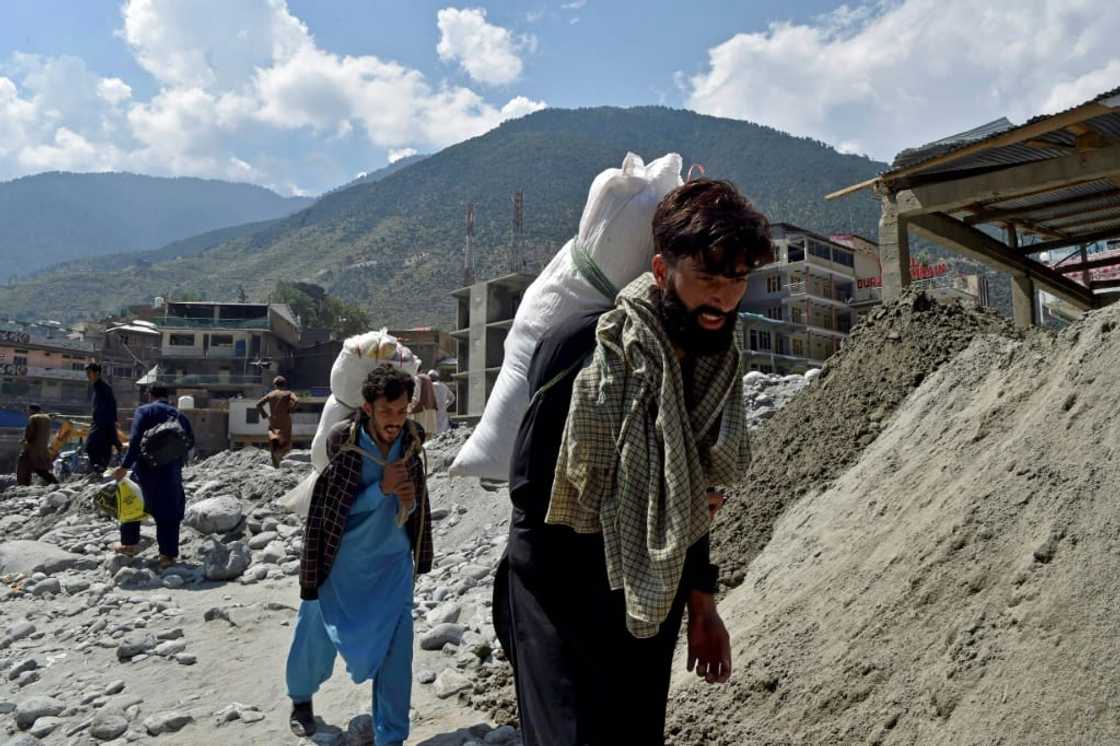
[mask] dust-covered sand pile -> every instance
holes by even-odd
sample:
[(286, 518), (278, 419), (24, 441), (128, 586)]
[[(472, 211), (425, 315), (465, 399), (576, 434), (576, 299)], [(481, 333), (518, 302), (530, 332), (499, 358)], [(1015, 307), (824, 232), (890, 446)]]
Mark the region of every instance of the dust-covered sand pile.
[[(1120, 502), (1117, 498), (1120, 389), (1120, 306), (1093, 313), (1056, 338), (1042, 332), (1021, 337), (980, 316), (913, 298), (884, 312), (850, 341), (820, 388), (790, 405), (756, 438), (758, 459), (754, 478), (723, 517), (721, 559), (741, 550), (736, 567), (750, 562), (743, 584), (727, 593), (720, 607), (731, 631), (736, 668), (731, 685), (713, 689), (687, 678), (676, 683), (669, 732), (672, 744), (1120, 744), (1120, 664), (1115, 636), (1120, 599)], [(786, 508), (772, 530), (763, 522)], [(788, 484), (787, 499), (774, 497)]]

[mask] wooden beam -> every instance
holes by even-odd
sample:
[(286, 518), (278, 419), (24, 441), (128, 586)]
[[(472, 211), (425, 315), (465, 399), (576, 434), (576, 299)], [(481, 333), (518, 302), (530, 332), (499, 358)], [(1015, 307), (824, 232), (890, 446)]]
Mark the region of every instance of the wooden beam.
[(1077, 135), (1075, 147), (1077, 151), (1084, 151), (1101, 149), (1114, 143), (1111, 139), (1095, 131), (1092, 131)]
[(1082, 123), (1076, 123), (1066, 126), (1064, 129), (1077, 136), (1087, 134), (1094, 131), (1087, 125)]
[(1055, 266), (1054, 269), (1063, 274), (1068, 274), (1095, 269), (1120, 265), (1120, 256), (1113, 256), (1100, 259), (1091, 260), (1084, 262), (1080, 262)]
[(1023, 142), (1024, 145), (1033, 149), (1044, 150), (1063, 150), (1068, 152), (1076, 150), (1075, 146), (1069, 145), (1062, 143), (1053, 143), (1039, 139), (1034, 139)]
[(920, 186), (898, 192), (897, 201), (900, 217), (906, 217), (937, 212), (953, 212), (978, 202), (1004, 201), (1025, 195), (1043, 193), (1080, 183), (1120, 176), (1120, 145), (1105, 149), (1024, 164), (980, 175)]
[[(883, 178), (889, 181), (926, 170), (985, 151), (1004, 146), (1022, 143), (1028, 140), (1036, 139), (1048, 133), (1077, 126), (1090, 119), (1112, 113), (1114, 109), (1101, 103), (1091, 102), (1068, 111), (1055, 115), (1031, 124), (1027, 124), (947, 153), (927, 161), (884, 174)], [(1091, 131), (1086, 126), (1085, 131)]]
[[(963, 219), (966, 224), (973, 225), (988, 223), (1002, 223), (1010, 219), (1056, 208), (1077, 205), (1112, 197), (1120, 198), (1120, 188), (1088, 195), (1079, 195), (1041, 204), (1015, 208), (985, 208)], [(1119, 176), (1116, 182), (1120, 182)], [(1074, 212), (1068, 214), (1078, 214)]]
[[(1120, 206), (1120, 198), (1109, 203), (1092, 207), (1063, 211), (1037, 218), (1035, 220), (1045, 221), (1049, 224), (1052, 221), (1060, 221), (1112, 210), (1117, 210)], [(1058, 230), (1062, 230), (1060, 226), (1050, 226)]]
[(1023, 251), (1028, 254), (1039, 253), (1086, 243), (1091, 243), (1112, 238), (1120, 238), (1120, 224), (1106, 229), (1065, 239), (1060, 239), (1023, 246)]
[(1077, 219), (1069, 219), (1063, 224), (1058, 226), (1054, 226), (1054, 230), (1059, 230), (1064, 232), (1067, 236), (1072, 238), (1078, 233), (1084, 233), (1088, 229), (1097, 225), (1097, 230), (1101, 226), (1120, 222), (1120, 214), (1115, 214), (1117, 209), (1114, 205), (1113, 210), (1114, 214), (1094, 217), (1088, 216)]
[(833, 200), (862, 190), (875, 185), (879, 181), (879, 177), (875, 177), (830, 193), (825, 196), (825, 200)]
[(1120, 279), (1112, 279), (1110, 280), (1095, 281), (1091, 283), (1091, 287), (1093, 290), (1102, 289), (1113, 289), (1120, 288)]
[[(1048, 267), (1011, 248), (1002, 242), (975, 228), (971, 227), (944, 214), (936, 213), (915, 216), (909, 219), (910, 226), (928, 238), (972, 258), (1018, 277), (1030, 277), (1039, 288), (1066, 301), (1082, 311), (1095, 307), (1093, 295), (1088, 289)], [(1033, 247), (1024, 247), (1024, 251), (1033, 251)]]

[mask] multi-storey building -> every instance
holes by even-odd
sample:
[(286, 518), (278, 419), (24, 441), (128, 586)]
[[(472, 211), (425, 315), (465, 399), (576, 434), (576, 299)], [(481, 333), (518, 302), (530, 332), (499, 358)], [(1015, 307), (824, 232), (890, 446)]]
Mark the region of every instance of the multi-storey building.
[[(300, 338), (299, 323), (288, 305), (282, 304), (191, 302), (170, 302), (163, 306), (162, 313), (153, 317), (151, 328), (158, 336), (158, 361), (136, 381), (142, 385), (162, 384), (171, 387), (178, 395), (191, 394), (199, 406), (225, 399), (259, 396), (270, 387), (272, 378), (289, 367)], [(137, 331), (123, 333), (141, 338)]]
[(741, 312), (745, 369), (785, 374), (803, 372), (820, 364), (839, 349), (855, 322), (855, 316), (851, 304), (855, 294), (856, 277), (854, 251), (823, 236), (788, 224), (780, 223), (771, 226), (776, 260), (752, 272)]
[(16, 420), (22, 420), (27, 404), (38, 403), (47, 411), (78, 415), (89, 413), (89, 389), (84, 367), (95, 359), (96, 351), (91, 344), (62, 338), (44, 339), (25, 334), (0, 334), (0, 409), (14, 414)]

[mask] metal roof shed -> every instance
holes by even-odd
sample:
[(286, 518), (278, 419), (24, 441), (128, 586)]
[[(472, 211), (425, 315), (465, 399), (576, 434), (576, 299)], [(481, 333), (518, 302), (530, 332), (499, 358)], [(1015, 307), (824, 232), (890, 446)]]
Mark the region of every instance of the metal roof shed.
[[(833, 199), (871, 187), (881, 200), (880, 239), (884, 299), (896, 298), (909, 281), (909, 230), (1012, 275), (1015, 321), (1020, 327), (1035, 324), (1034, 289), (1042, 289), (1081, 310), (1096, 308), (1117, 298), (1107, 292), (1120, 286), (1116, 281), (1093, 282), (1087, 278), (1089, 269), (1120, 265), (1120, 257), (1062, 264), (1060, 271), (1033, 258), (1040, 253), (1120, 237), (1120, 91), (1119, 87), (1065, 112), (1037, 117), (1018, 127), (1002, 120), (899, 154), (892, 168), (877, 177), (826, 196)], [(1004, 241), (979, 227), (985, 225), (1002, 229)], [(1083, 283), (1070, 278), (1071, 274), (1085, 279)]]

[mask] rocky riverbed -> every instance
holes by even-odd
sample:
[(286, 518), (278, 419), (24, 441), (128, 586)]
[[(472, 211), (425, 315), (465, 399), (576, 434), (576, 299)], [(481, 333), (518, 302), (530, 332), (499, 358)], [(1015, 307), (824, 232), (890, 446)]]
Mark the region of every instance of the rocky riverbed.
[[(91, 507), (100, 480), (80, 479), (56, 487), (0, 485), (0, 744), (80, 746), (145, 742), (266, 744), (307, 743), (288, 733), (284, 662), (299, 601), (296, 575), (302, 539), (302, 521), (276, 502), (310, 472), (309, 453), (293, 452), (276, 471), (266, 452), (250, 449), (223, 453), (185, 469), (188, 508), (182, 531), (180, 564), (162, 572), (158, 569), (154, 524), (142, 527), (144, 551), (133, 559), (112, 553), (118, 526)], [(436, 555), (434, 570), (417, 580), (412, 743), (440, 746), (519, 743), (511, 676), (491, 624), (492, 578), (508, 532), (509, 498), (505, 486), (449, 476), (446, 470), (470, 431), (460, 430), (432, 439), (427, 448)], [(314, 743), (347, 746), (371, 743), (369, 685), (354, 686), (340, 666), (314, 702), (321, 721)], [(753, 425), (759, 425), (807, 383), (806, 378), (750, 375), (743, 384)]]

